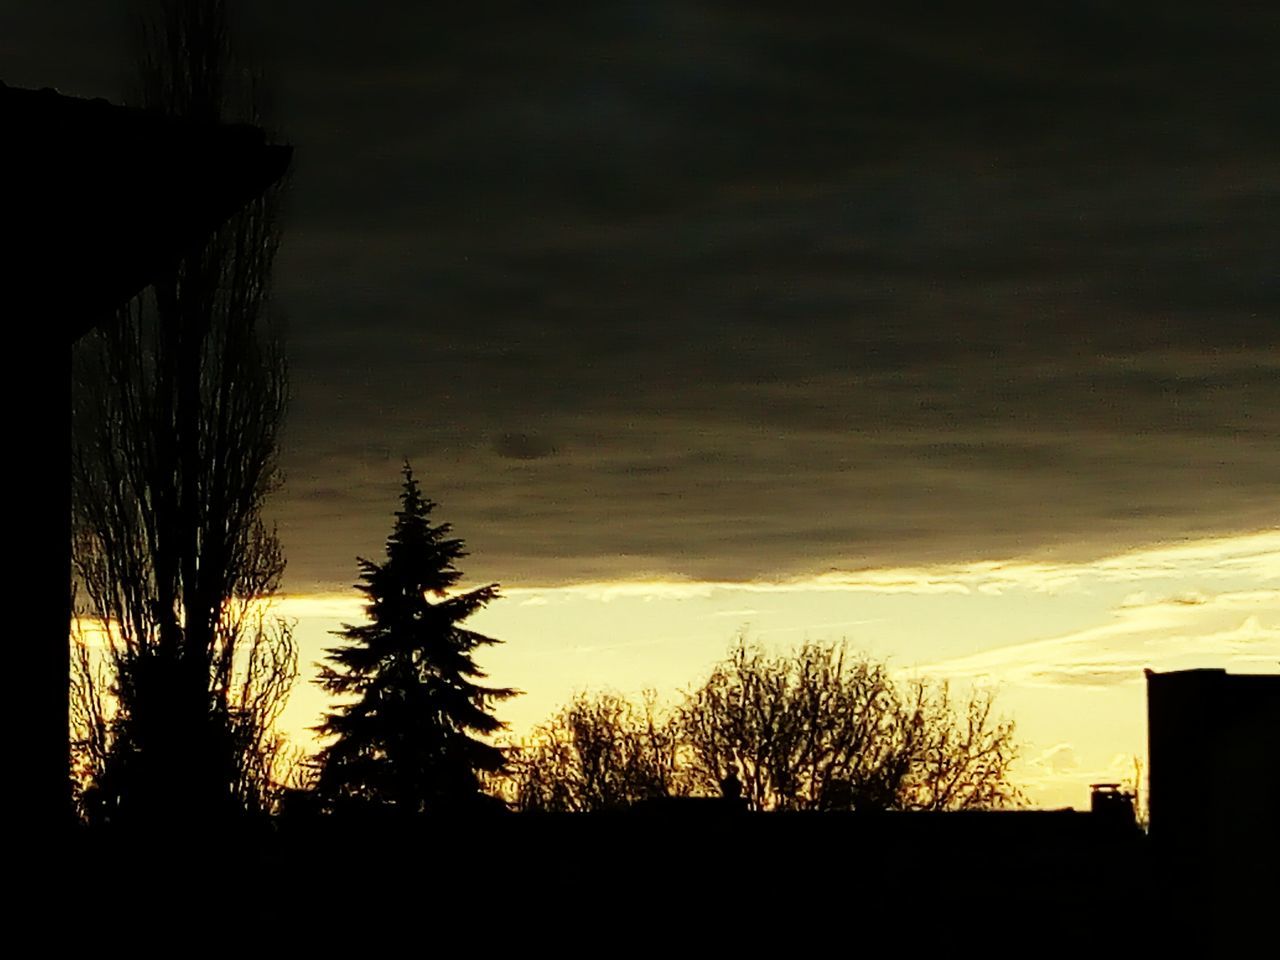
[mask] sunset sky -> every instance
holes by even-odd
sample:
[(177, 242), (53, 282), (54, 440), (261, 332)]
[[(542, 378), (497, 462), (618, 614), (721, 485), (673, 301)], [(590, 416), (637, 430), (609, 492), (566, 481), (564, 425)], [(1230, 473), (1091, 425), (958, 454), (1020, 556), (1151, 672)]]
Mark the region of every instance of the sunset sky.
[[(1027, 742), (1019, 774), (1037, 803), (1083, 804), (1088, 781), (1129, 776), (1128, 758), (1144, 750), (1143, 666), (1280, 671), (1280, 90), (1276, 62), (1280, 8), (1250, 3), (1077, 3), (1050, 18), (1038, 4), (901, 4), (858, 15), (859, 5), (668, 2), (550, 5), (257, 2), (245, 34), (269, 66), (278, 129), (297, 149), (276, 288), (295, 394), (282, 457), (286, 484), (271, 505), (289, 557), (286, 603), (310, 664), (340, 620), (356, 618), (354, 555), (380, 556), (405, 456), (469, 549), (468, 580), (501, 582), (505, 595), (476, 625), (507, 642), (486, 660), (495, 680), (527, 690), (503, 714), (521, 731), (581, 687), (654, 688), (670, 696), (696, 680), (742, 629), (768, 643), (845, 638), (906, 670), (998, 685)], [(118, 4), (0, 2), (0, 81), (121, 100), (128, 64)], [(289, 709), (295, 729), (314, 722), (323, 700), (305, 688)]]

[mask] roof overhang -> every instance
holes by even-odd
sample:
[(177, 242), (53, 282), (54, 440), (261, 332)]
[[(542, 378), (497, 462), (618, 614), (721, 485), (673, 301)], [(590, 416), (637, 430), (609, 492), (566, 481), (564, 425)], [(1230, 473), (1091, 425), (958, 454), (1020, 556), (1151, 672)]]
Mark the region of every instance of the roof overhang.
[(200, 123), (94, 100), (67, 97), (51, 90), (34, 91), (0, 86), (0, 123), (6, 145), (0, 153), (0, 176), (4, 185), (3, 218), (6, 301), (30, 313), (29, 322), (63, 326), (70, 341), (78, 338), (171, 267), (185, 253), (200, 246), (214, 230), (284, 175), (291, 158), (291, 147), (268, 144), (262, 131), (250, 126)]

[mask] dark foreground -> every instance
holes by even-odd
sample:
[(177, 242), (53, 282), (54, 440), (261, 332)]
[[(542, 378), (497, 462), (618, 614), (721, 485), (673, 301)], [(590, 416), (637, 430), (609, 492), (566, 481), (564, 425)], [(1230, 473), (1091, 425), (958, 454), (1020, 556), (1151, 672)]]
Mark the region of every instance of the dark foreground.
[(965, 936), (991, 937), (1025, 924), (1058, 937), (1105, 937), (1098, 944), (1167, 942), (1222, 953), (1235, 937), (1250, 944), (1255, 920), (1271, 923), (1280, 900), (1273, 850), (1170, 854), (1154, 846), (1141, 832), (1076, 811), (952, 814), (727, 814), (713, 806), (693, 806), (608, 815), (518, 816), (419, 822), (306, 820), (217, 835), (174, 832), (161, 836), (85, 830), (23, 872), (22, 892), (38, 902), (87, 895), (91, 908), (114, 900), (146, 904), (157, 930), (209, 924), (200, 907), (211, 904), (249, 930), (277, 935), (299, 923), (314, 937), (315, 923), (342, 920), (332, 933), (348, 944), (350, 924), (478, 924), (495, 936), (582, 937), (612, 930), (613, 948), (656, 948), (679, 929), (708, 943), (722, 938), (736, 950), (815, 937), (847, 939), (857, 929), (927, 940), (959, 921)]

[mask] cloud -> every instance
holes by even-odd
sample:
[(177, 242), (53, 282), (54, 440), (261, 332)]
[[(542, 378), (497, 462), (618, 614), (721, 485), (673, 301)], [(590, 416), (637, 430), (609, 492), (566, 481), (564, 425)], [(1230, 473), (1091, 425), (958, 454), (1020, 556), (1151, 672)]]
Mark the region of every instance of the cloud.
[[(1145, 577), (1158, 582), (1174, 571), (1180, 579), (1210, 582), (1228, 575), (1234, 584), (1267, 584), (1280, 551), (1280, 530), (1146, 549), (1075, 564), (997, 561), (924, 567), (831, 571), (811, 576), (772, 580), (705, 580), (663, 577), (635, 577), (507, 587), (502, 594), (529, 607), (582, 599), (604, 602), (624, 598), (683, 600), (736, 596), (749, 603), (752, 596), (775, 594), (837, 593), (953, 597), (1015, 593), (1056, 596), (1087, 591), (1109, 583), (1128, 583)], [(1280, 605), (1280, 591), (1265, 589), (1238, 589), (1215, 594), (1189, 588), (1165, 594), (1145, 589), (1127, 594), (1118, 602), (1111, 622), (1094, 630), (1035, 643), (1066, 646), (1121, 634), (1159, 633), (1195, 617), (1243, 616), (1247, 626), (1254, 611), (1274, 612)], [(344, 593), (293, 594), (284, 601), (286, 615), (305, 616), (358, 609), (357, 599)], [(756, 607), (744, 606), (712, 614), (721, 617), (756, 613)], [(1257, 636), (1267, 640), (1270, 628), (1255, 616)], [(983, 653), (976, 662), (1010, 656), (1010, 651)]]
[(285, 596), (276, 601), (274, 609), (283, 618), (294, 619), (339, 620), (353, 622), (357, 621), (364, 615), (364, 604), (360, 596), (353, 592), (344, 594), (322, 595), (291, 595)]
[(1074, 748), (1069, 743), (1059, 743), (1042, 752), (1033, 762), (1037, 766), (1041, 767), (1053, 774), (1058, 775), (1069, 773), (1080, 767), (1080, 760)]
[(1073, 665), (1069, 668), (1031, 671), (1029, 678), (1032, 682), (1051, 686), (1080, 687), (1098, 689), (1134, 683), (1141, 679), (1141, 674), (1135, 669), (1133, 664), (1113, 665), (1094, 665), (1083, 663)]
[[(946, 17), (923, 27), (888, 11), (852, 19), (656, 2), (642, 11), (610, 3), (554, 29), (512, 10), (507, 23), (529, 43), (496, 42), (482, 19), (450, 13), (446, 25), (400, 3), (357, 25), (324, 4), (289, 23), (283, 64), (302, 160), (278, 281), (280, 300), (306, 323), (295, 330), (297, 401), (279, 510), (298, 588), (334, 582), (357, 543), (380, 543), (385, 514), (370, 489), (387, 484), (359, 469), (346, 508), (317, 513), (306, 486), (358, 455), (346, 438), (375, 424), (386, 446), (431, 466), (430, 486), (470, 545), (477, 575), (515, 584), (649, 577), (734, 580), (805, 578), (829, 568), (909, 567), (1014, 557), (1076, 562), (1151, 543), (1259, 529), (1275, 523), (1280, 462), (1280, 333), (1271, 250), (1280, 245), (1273, 171), (1280, 154), (1265, 107), (1267, 14), (1216, 24), (1220, 47), (1169, 9), (1128, 13), (1092, 8), (1068, 24), (1011, 7), (996, 38), (972, 18)], [(1189, 37), (1210, 60), (1173, 56)], [(1214, 70), (1214, 50), (1233, 50), (1230, 69)]]
[(1143, 668), (1163, 670), (1201, 666), (1254, 668), (1273, 661), (1280, 663), (1280, 590), (1253, 590), (1200, 596), (1189, 604), (1178, 598), (1157, 597), (1135, 604), (1132, 596), (1113, 610), (1111, 621), (1061, 636), (1024, 643), (934, 663), (922, 669), (945, 676), (996, 679), (1029, 686), (1102, 688), (1141, 682)]
[[(1274, 13), (1259, 6), (1221, 18), (1187, 17), (1179, 5), (1092, 5), (1068, 15), (1010, 2), (989, 19), (942, 11), (925, 23), (887, 8), (862, 14), (695, 3), (595, 4), (590, 17), (504, 7), (500, 34), (484, 12), (377, 0), (357, 19), (334, 3), (287, 0), (251, 13), (261, 48), (274, 49), (280, 119), (298, 153), (274, 299), (287, 318), (294, 402), (283, 454), (287, 484), (271, 504), (288, 552), (290, 590), (328, 590), (351, 579), (354, 555), (379, 548), (394, 504), (397, 457), (407, 453), (471, 550), (468, 573), (514, 585), (647, 578), (780, 581), (840, 569), (916, 568), (1009, 558), (1067, 564), (1161, 543), (1274, 528), (1280, 496), (1280, 293), (1271, 252), (1280, 247), (1279, 143), (1272, 113)], [(24, 12), (9, 41), (6, 83), (68, 83), (76, 93), (111, 96), (126, 51), (110, 44), (94, 3)], [(968, 590), (1007, 589), (995, 576)]]
[[(805, 403), (790, 414), (749, 397), (752, 388), (729, 388), (717, 397), (690, 386), (659, 400), (638, 396), (630, 415), (600, 407), (571, 421), (556, 414), (547, 427), (558, 436), (511, 435), (496, 442), (500, 466), (467, 438), (467, 413), (445, 413), (439, 423), (457, 425), (442, 435), (440, 425), (416, 426), (411, 406), (391, 405), (389, 449), (408, 452), (470, 548), (480, 576), (505, 581), (606, 579), (647, 574), (705, 579), (778, 579), (815, 574), (821, 568), (939, 564), (1006, 557), (1047, 558), (1049, 566), (1107, 555), (1126, 546), (1264, 528), (1276, 520), (1274, 444), (1239, 432), (1188, 439), (1158, 433), (1154, 424), (1132, 437), (1121, 426), (1072, 434), (1064, 424), (1037, 426), (1034, 406), (1020, 407), (1030, 430), (1042, 430), (1040, 445), (1057, 444), (1059, 466), (1038, 469), (1002, 462), (1002, 431), (963, 423), (981, 415), (980, 405), (959, 414), (954, 430), (933, 432), (901, 420), (897, 401), (874, 420), (892, 437), (859, 430), (858, 403), (889, 403), (857, 389), (825, 397), (816, 383)], [(328, 447), (342, 435), (338, 429), (295, 448), (287, 470), (290, 482), (273, 506), (285, 525), (294, 582), (332, 582), (351, 554), (385, 537), (385, 504), (394, 503), (394, 464)], [(1110, 575), (1139, 580), (1198, 557), (1173, 550), (1146, 568), (1117, 566)], [(346, 500), (315, 501), (310, 477), (333, 491), (335, 464), (351, 477)], [(961, 436), (983, 455), (938, 455), (937, 438)], [(1276, 412), (1252, 415), (1250, 431), (1280, 433)], [(558, 448), (555, 471), (529, 471)], [(840, 423), (805, 423), (810, 416), (830, 417), (843, 407)], [(686, 410), (674, 415), (661, 410), (674, 396)], [(735, 406), (752, 411), (746, 421), (726, 417)], [(1116, 407), (1132, 402), (1117, 388)], [(1267, 403), (1280, 412), (1280, 389)], [(493, 419), (501, 418), (502, 401), (494, 399)], [(1205, 489), (1221, 491), (1220, 499), (1206, 499)], [(994, 576), (983, 590), (1001, 589)]]
[(1187, 606), (1198, 606), (1209, 602), (1209, 598), (1204, 594), (1198, 591), (1189, 591), (1172, 596), (1154, 597), (1145, 591), (1139, 591), (1124, 598), (1121, 604), (1123, 608), (1136, 608), (1167, 604)]
[(519, 460), (537, 460), (555, 456), (558, 451), (555, 443), (544, 437), (523, 433), (503, 432), (493, 440), (493, 449), (501, 458)]
[[(831, 570), (818, 574), (769, 580), (700, 580), (692, 578), (635, 577), (609, 581), (586, 581), (558, 585), (563, 592), (594, 595), (650, 595), (676, 598), (705, 596), (712, 591), (751, 593), (804, 592), (835, 592), (930, 595), (1000, 595), (1019, 590), (1052, 596), (1082, 589), (1082, 582), (1116, 583), (1167, 578), (1170, 574), (1197, 580), (1269, 583), (1280, 558), (1280, 528), (1232, 537), (1146, 548), (1080, 562), (1031, 562), (1014, 560), (857, 570)], [(1127, 595), (1120, 605), (1133, 619), (1141, 609), (1208, 605), (1244, 609), (1255, 603), (1267, 603), (1275, 597), (1272, 590), (1239, 590), (1212, 596), (1191, 589), (1168, 595), (1142, 591)]]

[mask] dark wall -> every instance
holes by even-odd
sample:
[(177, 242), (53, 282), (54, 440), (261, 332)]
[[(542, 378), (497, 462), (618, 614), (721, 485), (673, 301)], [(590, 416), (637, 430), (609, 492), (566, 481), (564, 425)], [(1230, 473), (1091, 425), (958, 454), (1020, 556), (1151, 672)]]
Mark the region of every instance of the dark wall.
[(1277, 811), (1280, 807), (1280, 675), (1231, 675), (1222, 670), (1191, 670), (1166, 673), (1147, 672), (1148, 688), (1151, 838), (1158, 846), (1192, 855), (1237, 859), (1253, 850), (1258, 855), (1277, 848)]

